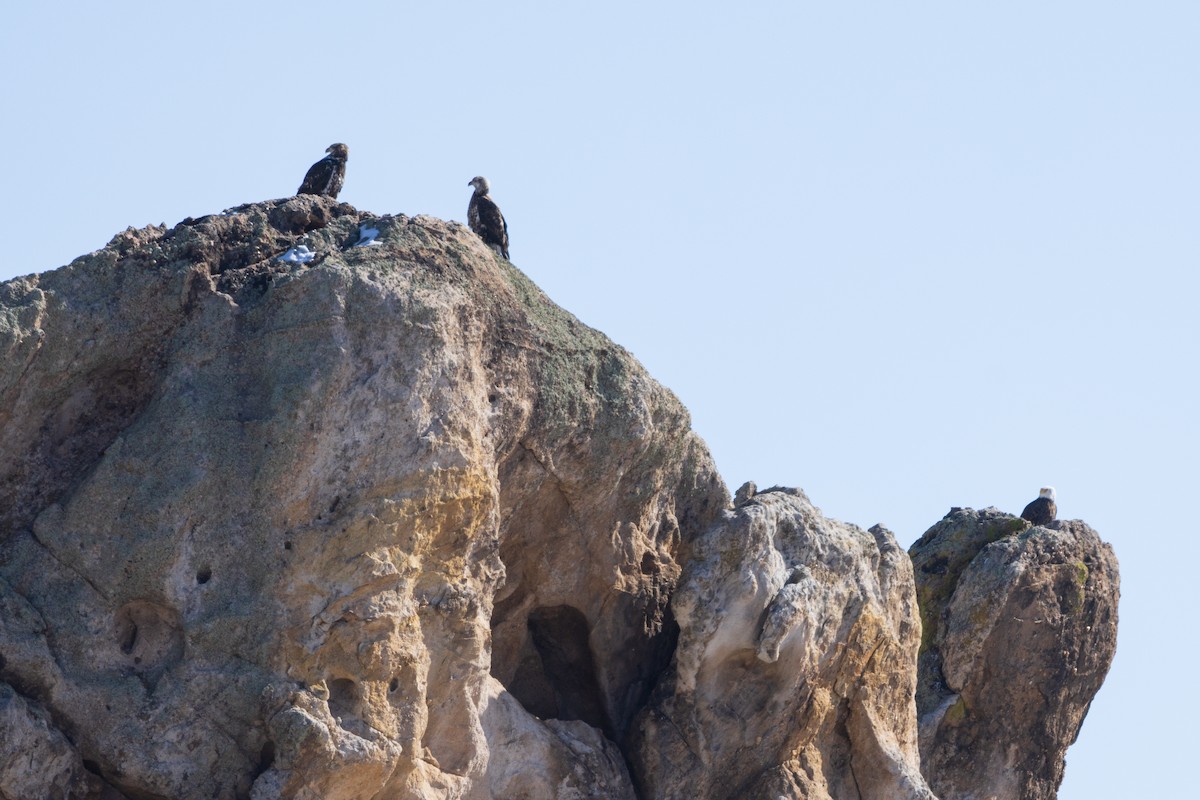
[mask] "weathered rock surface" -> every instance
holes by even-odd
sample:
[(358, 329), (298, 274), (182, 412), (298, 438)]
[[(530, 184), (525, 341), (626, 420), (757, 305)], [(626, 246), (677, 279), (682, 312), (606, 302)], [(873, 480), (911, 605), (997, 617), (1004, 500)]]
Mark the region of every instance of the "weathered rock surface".
[(681, 631), (672, 671), (640, 719), (633, 758), (643, 796), (659, 798), (933, 798), (919, 771), (913, 666), (919, 642), (911, 564), (889, 531), (878, 527), (869, 532), (822, 517), (799, 490), (772, 489), (750, 497), (692, 543), (672, 606)]
[(925, 640), (920, 659), (918, 698), (922, 766), (931, 786), (942, 800), (1048, 800), (1055, 797), (1063, 776), (1066, 748), (1075, 740), (1091, 701), (1106, 675), (1115, 651), (1119, 589), (1117, 562), (1110, 546), (1083, 522), (1058, 520), (1040, 528), (994, 509), (955, 509), (911, 547), (923, 620)]
[[(918, 762), (915, 660), (920, 633), (911, 563), (888, 532), (826, 521), (799, 491), (740, 489), (735, 509), (683, 406), (622, 349), (561, 310), (464, 227), (427, 217), (372, 216), (326, 198), (303, 196), (120, 234), (106, 247), (59, 270), (0, 284), (0, 799), (429, 798), (594, 800), (663, 797), (929, 798), (968, 740), (933, 736), (936, 769)], [(1009, 596), (1029, 569), (970, 577), (958, 566), (954, 596)], [(1075, 733), (1059, 711), (1090, 693), (1052, 695), (1041, 715), (1049, 732)], [(946, 672), (957, 696), (976, 698), (979, 662)], [(939, 669), (952, 663), (950, 625), (937, 634)]]
[(78, 751), (54, 725), (47, 712), (36, 703), (25, 699), (7, 684), (0, 683), (0, 753), (0, 796), (6, 799), (39, 798), (46, 800), (62, 800), (75, 797), (98, 797), (107, 800), (119, 800), (123, 795), (107, 789), (102, 782), (87, 770)]
[[(611, 742), (627, 725), (671, 651), (664, 611), (679, 571), (677, 551), (727, 504), (727, 494), (683, 407), (620, 348), (564, 313), (463, 227), (427, 218), (371, 217), (323, 198), (305, 197), (251, 206), (178, 226), (125, 232), (106, 248), (63, 269), (4, 284), (0, 317), (1, 509), (0, 604), (24, 610), (0, 620), (1, 675), (53, 712), (54, 726), (108, 784), (137, 797), (502, 797), (522, 782), (508, 773), (537, 747), (628, 787), (628, 775)], [(287, 264), (274, 258), (301, 241), (319, 255), (309, 264)], [(529, 797), (560, 797), (558, 785), (525, 777)], [(353, 247), (365, 222), (380, 231), (378, 246)], [(586, 789), (595, 797), (621, 796), (618, 789)]]

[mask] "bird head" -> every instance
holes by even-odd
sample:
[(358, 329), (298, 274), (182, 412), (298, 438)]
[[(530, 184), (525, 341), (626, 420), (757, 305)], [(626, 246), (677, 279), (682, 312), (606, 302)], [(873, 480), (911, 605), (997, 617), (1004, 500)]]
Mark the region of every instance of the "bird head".
[(476, 194), (484, 195), (488, 194), (490, 187), (488, 180), (484, 177), (480, 176), (476, 176), (470, 181), (468, 185), (472, 186), (476, 189)]
[(348, 145), (341, 143), (335, 143), (328, 147), (325, 152), (340, 158), (344, 159), (348, 158)]
[(1056, 501), (1056, 493), (1054, 487), (1042, 487), (1039, 492), (1039, 497), (1048, 499), (1052, 501)]

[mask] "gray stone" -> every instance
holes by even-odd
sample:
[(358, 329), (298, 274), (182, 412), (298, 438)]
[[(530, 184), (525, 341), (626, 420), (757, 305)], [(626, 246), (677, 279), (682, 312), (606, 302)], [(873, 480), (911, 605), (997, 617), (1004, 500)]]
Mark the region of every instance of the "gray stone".
[(108, 787), (85, 768), (81, 756), (65, 735), (59, 731), (44, 708), (34, 700), (23, 697), (7, 684), (0, 683), (0, 765), (0, 799), (14, 800), (124, 800), (124, 796)]

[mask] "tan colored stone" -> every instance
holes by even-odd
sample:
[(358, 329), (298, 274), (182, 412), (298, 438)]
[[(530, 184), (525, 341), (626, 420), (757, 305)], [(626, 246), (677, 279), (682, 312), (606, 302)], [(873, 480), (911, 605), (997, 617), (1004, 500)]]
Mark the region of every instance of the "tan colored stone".
[[(1, 508), (0, 603), (29, 609), (37, 624), (6, 620), (0, 628), (4, 675), (37, 692), (110, 786), (144, 797), (487, 797), (517, 783), (530, 746), (559, 759), (564, 782), (588, 785), (573, 769), (604, 777), (617, 797), (629, 787), (617, 750), (588, 724), (618, 737), (670, 653), (662, 627), (681, 545), (726, 505), (727, 495), (682, 406), (619, 347), (562, 311), (463, 227), (428, 218), (371, 217), (322, 198), (306, 197), (249, 206), (175, 227), (125, 232), (104, 249), (57, 271), (4, 284), (0, 297)], [(301, 242), (318, 254), (310, 264), (286, 264), (273, 258)], [(353, 247), (364, 221), (381, 230), (378, 246)], [(525, 780), (529, 797), (567, 796), (549, 783)]]
[(920, 658), (918, 701), (923, 771), (942, 800), (1053, 800), (1062, 781), (1067, 747), (1073, 742), (1115, 653), (1119, 578), (1114, 552), (1083, 522), (1058, 520), (1040, 528), (994, 509), (955, 509), (911, 547), (927, 639)]
[[(620, 347), (566, 313), (462, 226), (426, 217), (374, 216), (325, 198), (307, 196), (237, 207), (221, 214), (117, 234), (108, 246), (61, 269), (0, 285), (0, 800), (36, 798), (571, 800), (647, 798), (933, 798), (918, 766), (915, 663), (920, 630), (911, 563), (884, 528), (867, 531), (824, 518), (797, 489), (739, 490), (736, 509), (681, 404)], [(1054, 554), (1087, 532), (1067, 524), (1034, 536), (1020, 553), (996, 546), (954, 561), (952, 584), (922, 583), (923, 610), (944, 676), (970, 713), (956, 717), (935, 684), (920, 684), (929, 781), (951, 781), (973, 752), (962, 719), (1013, 699), (985, 680), (1007, 636), (1028, 637), (1039, 674), (1069, 667), (1090, 677), (1030, 716), (1054, 747), (1064, 747), (1103, 672), (1079, 633), (1056, 664), (1041, 630), (1005, 627), (1015, 597), (1059, 598), (1054, 620), (1090, 619), (1105, 608), (1107, 561), (1095, 555), (1076, 594), (1042, 592), (1077, 576)], [(306, 264), (277, 258), (300, 244), (316, 255)], [(940, 586), (955, 595), (949, 606), (927, 602)], [(363, 225), (380, 231), (375, 244), (359, 247)]]
[(641, 717), (633, 750), (635, 774), (644, 797), (665, 798), (803, 797), (808, 798), (934, 798), (920, 774), (917, 750), (913, 665), (919, 641), (911, 566), (891, 534), (880, 527), (869, 532), (822, 517), (801, 492), (776, 488), (755, 494), (703, 534), (692, 546), (672, 605), (681, 630), (673, 670)]

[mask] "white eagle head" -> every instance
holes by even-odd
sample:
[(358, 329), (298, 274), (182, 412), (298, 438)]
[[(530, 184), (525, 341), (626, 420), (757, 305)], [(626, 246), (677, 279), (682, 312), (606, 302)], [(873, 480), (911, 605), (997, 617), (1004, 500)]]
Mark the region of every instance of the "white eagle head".
[(1056, 500), (1056, 492), (1054, 487), (1042, 487), (1039, 491), (1039, 497), (1048, 499), (1054, 503)]
[(341, 143), (334, 143), (327, 148), (325, 152), (326, 152), (339, 158), (344, 159), (348, 158), (348, 145)]
[(485, 177), (477, 176), (470, 180), (468, 185), (473, 186), (476, 194), (485, 195), (489, 193), (490, 189), (489, 181)]

